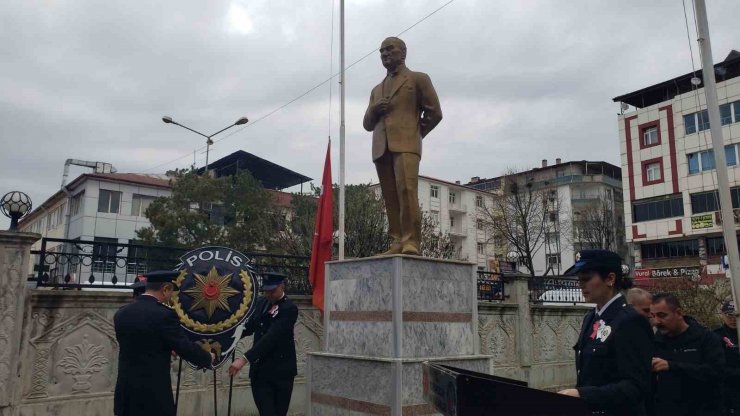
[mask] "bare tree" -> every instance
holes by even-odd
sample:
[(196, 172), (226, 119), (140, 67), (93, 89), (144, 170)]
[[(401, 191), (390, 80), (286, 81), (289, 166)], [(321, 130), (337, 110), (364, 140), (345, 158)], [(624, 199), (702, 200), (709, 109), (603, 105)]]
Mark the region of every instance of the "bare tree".
[(595, 198), (593, 203), (586, 206), (573, 212), (573, 234), (574, 244), (582, 249), (593, 248), (597, 248), (615, 251), (619, 250), (618, 242), (623, 240), (624, 236), (624, 225), (617, 222), (617, 215), (615, 203), (607, 193), (602, 192)]
[(722, 303), (731, 298), (732, 293), (729, 279), (721, 277), (710, 283), (703, 283), (697, 278), (654, 278), (650, 280), (650, 285), (644, 288), (653, 293), (668, 292), (673, 294), (679, 299), (684, 313), (694, 318), (702, 324), (710, 328), (721, 324), (719, 313)]
[(450, 259), (465, 260), (457, 249), (448, 232), (441, 231), (438, 222), (433, 219), (427, 212), (422, 212), (422, 219), (421, 242), (421, 255), (425, 257), (445, 259)]
[[(533, 257), (541, 249), (545, 248), (545, 241), (548, 234), (556, 235), (563, 232), (565, 225), (561, 217), (557, 194), (553, 189), (538, 187), (530, 180), (523, 184), (517, 181), (516, 172), (511, 171), (504, 179), (506, 185), (502, 194), (494, 196), (491, 205), (485, 204), (479, 208), (479, 218), (488, 232), (489, 243), (502, 243), (517, 255), (519, 263), (534, 277), (535, 273)], [(545, 274), (550, 273), (549, 261)]]

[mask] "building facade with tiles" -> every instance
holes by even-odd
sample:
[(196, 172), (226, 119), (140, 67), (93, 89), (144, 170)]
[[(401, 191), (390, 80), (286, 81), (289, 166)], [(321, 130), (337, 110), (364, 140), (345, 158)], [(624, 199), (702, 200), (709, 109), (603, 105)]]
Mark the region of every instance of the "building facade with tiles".
[[(701, 72), (697, 71), (614, 98), (627, 111), (618, 116), (619, 134), (623, 180), (626, 240), (631, 246), (630, 254), (634, 263), (636, 277), (724, 276), (721, 259), (725, 252), (724, 244), (721, 234), (716, 172), (703, 81), (696, 87), (691, 78), (702, 78)], [(740, 59), (740, 53), (732, 51), (724, 61), (715, 65), (723, 138), (734, 209), (740, 208)], [(736, 211), (736, 226), (740, 212)]]

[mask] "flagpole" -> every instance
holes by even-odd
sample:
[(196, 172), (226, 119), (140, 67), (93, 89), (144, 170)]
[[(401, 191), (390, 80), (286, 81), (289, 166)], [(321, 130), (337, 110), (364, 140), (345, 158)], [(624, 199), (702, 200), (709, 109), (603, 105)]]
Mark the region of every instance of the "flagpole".
[[(716, 84), (709, 32), (705, 0), (695, 0), (695, 8), (699, 37), (698, 42), (700, 47), (703, 71), (703, 80), (710, 126), (710, 130), (718, 182), (723, 235), (730, 268), (731, 277), (730, 282), (736, 306), (740, 293), (740, 262), (733, 209), (731, 198), (724, 146), (717, 93)], [(737, 330), (740, 335), (740, 327)]]
[(345, 37), (344, 32), (344, 0), (340, 0), (340, 145), (339, 188), (339, 223), (338, 227), (339, 249), (338, 257), (340, 261), (344, 259), (345, 251), (345, 155), (345, 50), (344, 41)]

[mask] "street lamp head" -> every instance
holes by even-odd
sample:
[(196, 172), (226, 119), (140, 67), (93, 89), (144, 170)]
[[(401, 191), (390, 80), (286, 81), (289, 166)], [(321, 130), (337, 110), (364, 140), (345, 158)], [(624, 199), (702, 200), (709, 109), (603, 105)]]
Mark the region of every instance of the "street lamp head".
[(242, 125), (248, 123), (248, 118), (246, 117), (242, 117), (236, 121), (235, 124), (236, 125)]
[(163, 122), (169, 124), (174, 122), (170, 116), (163, 116), (162, 119)]
[(11, 219), (9, 231), (17, 231), (18, 220), (31, 211), (32, 207), (31, 199), (24, 193), (16, 191), (12, 191), (4, 195), (0, 201), (0, 210), (3, 214)]

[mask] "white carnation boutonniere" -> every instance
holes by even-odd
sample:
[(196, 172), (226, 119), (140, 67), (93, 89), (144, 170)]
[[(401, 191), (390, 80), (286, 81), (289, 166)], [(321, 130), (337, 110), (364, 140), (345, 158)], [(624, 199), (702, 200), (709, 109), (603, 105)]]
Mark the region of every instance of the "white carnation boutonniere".
[(604, 343), (611, 333), (612, 330), (610, 326), (606, 324), (603, 320), (600, 320), (598, 330), (597, 328), (596, 338), (600, 340), (603, 344)]

